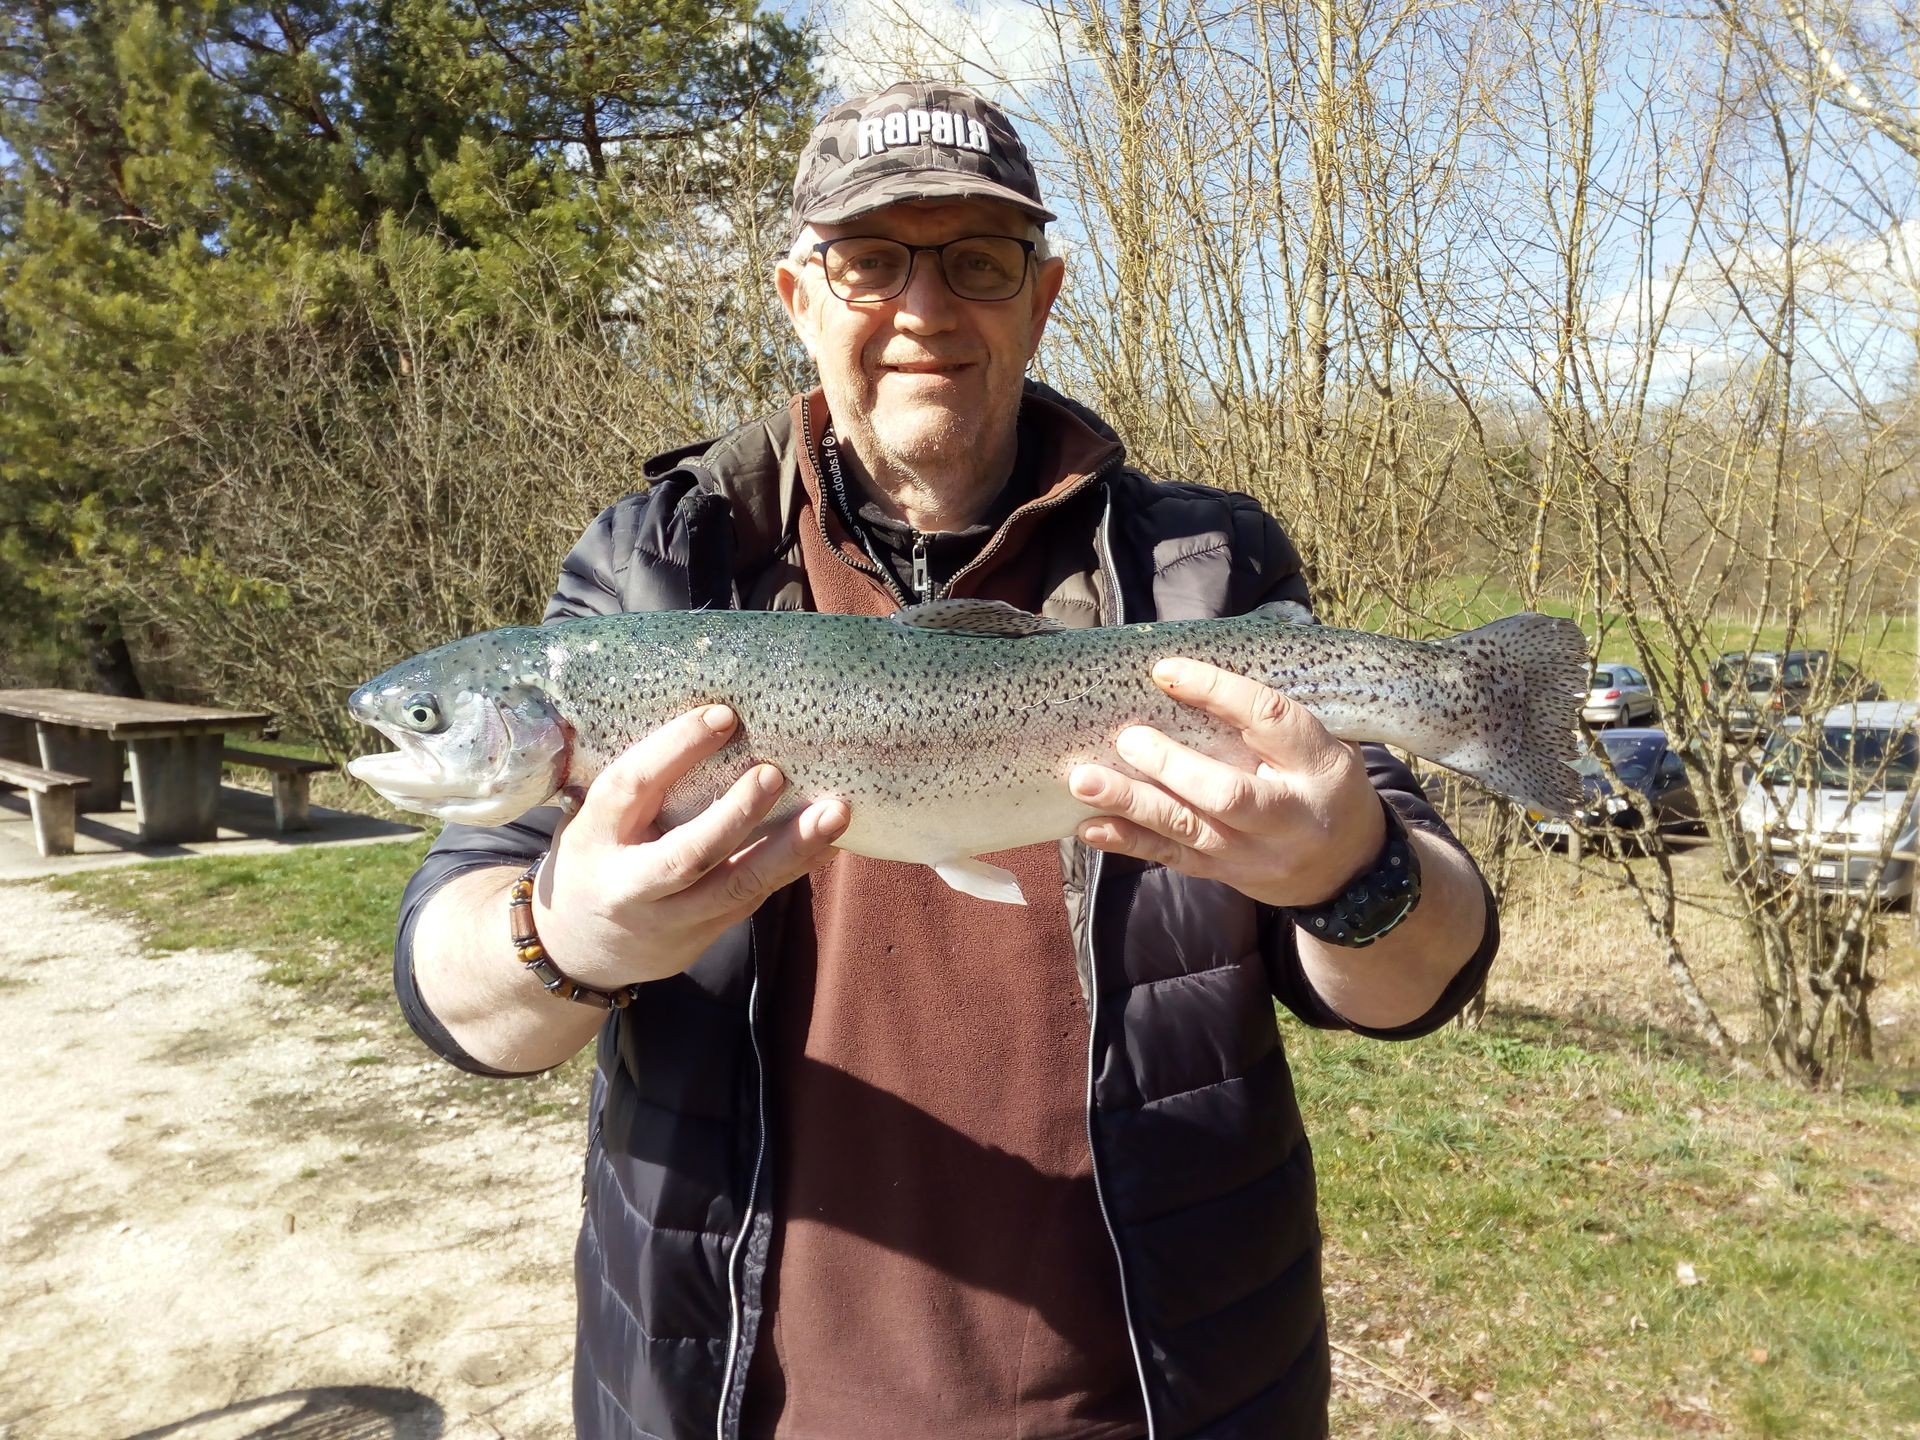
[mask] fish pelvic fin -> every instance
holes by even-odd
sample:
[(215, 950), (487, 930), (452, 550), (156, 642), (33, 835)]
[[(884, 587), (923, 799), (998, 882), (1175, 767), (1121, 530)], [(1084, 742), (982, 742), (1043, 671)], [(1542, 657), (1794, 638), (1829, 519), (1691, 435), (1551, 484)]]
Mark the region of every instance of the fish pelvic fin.
[(1486, 705), (1470, 739), (1447, 754), (1432, 757), (1504, 795), (1553, 817), (1570, 816), (1581, 795), (1580, 779), (1569, 763), (1581, 752), (1577, 729), (1590, 671), (1590, 646), (1580, 626), (1570, 619), (1529, 612), (1508, 616), (1440, 642), (1471, 659), (1484, 687), (1480, 691)]
[(1011, 872), (971, 858), (961, 857), (931, 866), (941, 879), (956, 891), (984, 900), (1003, 904), (1025, 905), (1026, 901), (1016, 878)]

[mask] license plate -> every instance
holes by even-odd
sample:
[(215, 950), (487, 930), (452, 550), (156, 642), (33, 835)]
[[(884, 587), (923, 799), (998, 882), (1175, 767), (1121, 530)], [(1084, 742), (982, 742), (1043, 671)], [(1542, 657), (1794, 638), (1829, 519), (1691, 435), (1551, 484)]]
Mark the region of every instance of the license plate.
[(1815, 879), (1823, 879), (1828, 880), (1837, 878), (1839, 873), (1839, 865), (1835, 862), (1816, 862), (1812, 867), (1812, 873)]

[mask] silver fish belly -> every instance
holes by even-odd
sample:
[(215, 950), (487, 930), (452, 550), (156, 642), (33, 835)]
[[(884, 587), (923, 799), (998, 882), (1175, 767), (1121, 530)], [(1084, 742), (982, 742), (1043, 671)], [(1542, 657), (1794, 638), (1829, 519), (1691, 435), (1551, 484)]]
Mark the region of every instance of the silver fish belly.
[[(1260, 680), (1308, 707), (1337, 737), (1394, 744), (1549, 813), (1567, 813), (1579, 789), (1570, 761), (1588, 664), (1586, 638), (1572, 621), (1520, 614), (1447, 640), (1427, 643), (1295, 622), (1271, 614), (1073, 630), (994, 602), (949, 601), (914, 607), (888, 619), (791, 612), (663, 612), (590, 618), (475, 636), (414, 658), (354, 692), (352, 712), (395, 740), (401, 753), (354, 760), (348, 768), (400, 805), (480, 823), (503, 823), (562, 790), (577, 795), (628, 746), (674, 716), (705, 702), (730, 705), (741, 721), (734, 739), (671, 792), (661, 822), (674, 825), (697, 813), (752, 763), (772, 762), (789, 780), (773, 824), (821, 795), (841, 796), (851, 815), (838, 847), (877, 858), (927, 864), (967, 892), (1016, 901), (974, 855), (1068, 836), (1092, 811), (1069, 796), (1066, 777), (1077, 763), (1095, 762), (1128, 772), (1112, 745), (1122, 728), (1143, 723), (1221, 760), (1252, 762), (1238, 734), (1164, 695), (1149, 676), (1157, 659), (1182, 655)], [(471, 779), (475, 798), (447, 800)]]

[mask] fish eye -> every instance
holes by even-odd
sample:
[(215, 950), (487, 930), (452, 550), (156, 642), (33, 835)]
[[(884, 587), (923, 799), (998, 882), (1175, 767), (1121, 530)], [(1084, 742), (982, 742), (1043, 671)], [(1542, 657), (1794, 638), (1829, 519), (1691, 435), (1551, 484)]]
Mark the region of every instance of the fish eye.
[(401, 708), (401, 714), (409, 727), (424, 733), (433, 733), (442, 727), (442, 718), (436, 698), (432, 694), (423, 692), (409, 697)]

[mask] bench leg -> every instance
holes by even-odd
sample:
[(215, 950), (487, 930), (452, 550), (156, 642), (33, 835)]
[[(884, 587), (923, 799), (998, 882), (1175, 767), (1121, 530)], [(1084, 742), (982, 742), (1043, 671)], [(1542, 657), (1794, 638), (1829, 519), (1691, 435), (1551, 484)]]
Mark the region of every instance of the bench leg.
[(89, 782), (77, 798), (77, 809), (83, 813), (112, 812), (121, 809), (122, 781), (125, 759), (121, 745), (97, 732), (42, 722), (37, 723), (40, 763), (44, 768), (86, 776)]
[(307, 830), (312, 828), (309, 813), (309, 776), (304, 773), (275, 773), (271, 775), (276, 828), (280, 832)]
[(136, 808), (141, 842), (148, 844), (215, 839), (217, 834), (216, 815), (221, 776), (222, 735), (177, 736), (129, 741)]
[(75, 845), (76, 799), (74, 787), (62, 786), (46, 792), (32, 791), (28, 793), (37, 849), (42, 857), (73, 854)]

